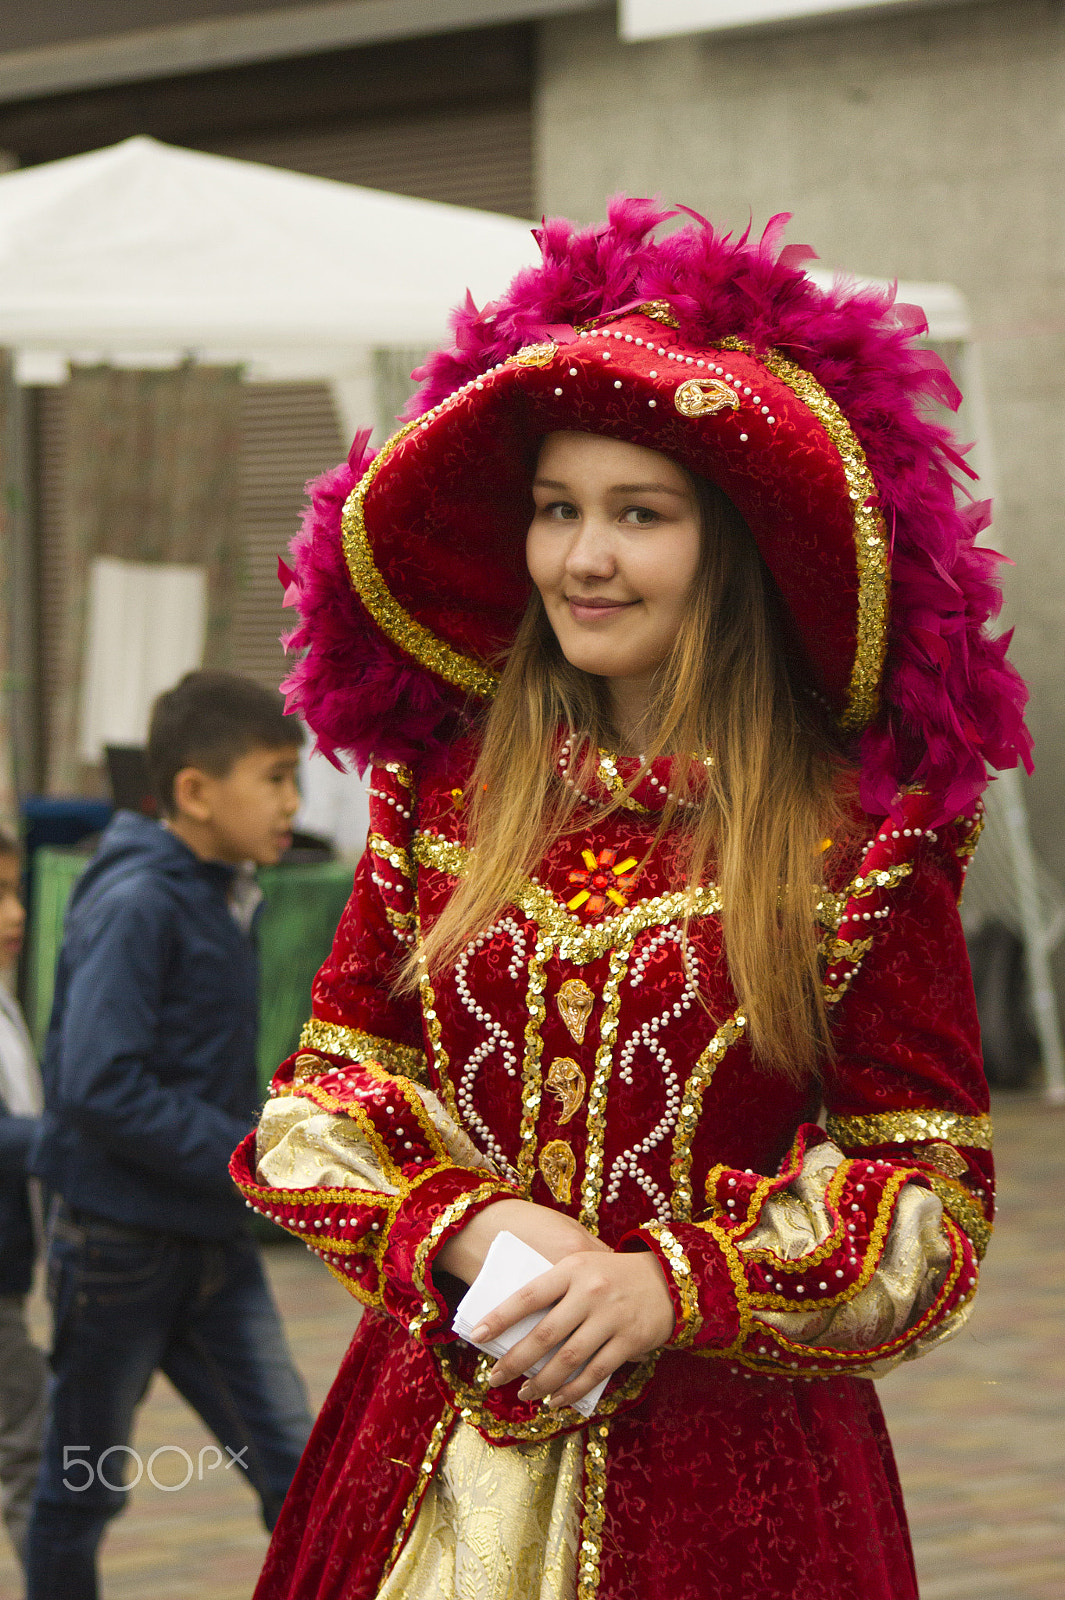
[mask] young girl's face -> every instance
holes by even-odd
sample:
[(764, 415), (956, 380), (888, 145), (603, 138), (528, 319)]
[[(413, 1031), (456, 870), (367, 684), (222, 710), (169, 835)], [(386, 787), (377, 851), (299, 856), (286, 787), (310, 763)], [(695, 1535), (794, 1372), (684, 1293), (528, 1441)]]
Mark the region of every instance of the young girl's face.
[(648, 684), (669, 654), (681, 624), (688, 595), (698, 567), (701, 541), (699, 509), (690, 480), (677, 464), (650, 449), (598, 435), (562, 431), (546, 436), (532, 485), (536, 509), (526, 540), (527, 564), (565, 658), (582, 671), (609, 679)]
[(0, 855), (0, 970), (6, 970), (13, 966), (21, 950), (25, 923), (25, 913), (20, 896), (20, 864), (17, 856), (5, 853)]

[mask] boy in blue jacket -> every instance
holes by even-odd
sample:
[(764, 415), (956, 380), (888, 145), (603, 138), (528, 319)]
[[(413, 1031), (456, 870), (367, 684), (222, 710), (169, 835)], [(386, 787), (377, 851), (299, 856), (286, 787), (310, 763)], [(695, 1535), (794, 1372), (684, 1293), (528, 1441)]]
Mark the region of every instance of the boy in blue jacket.
[(157, 700), (148, 739), (148, 762), (163, 821), (119, 811), (73, 894), (67, 917), (44, 1059), (45, 1115), (31, 1166), (53, 1195), (48, 1278), (54, 1313), (53, 1374), (41, 1472), (29, 1536), (29, 1600), (96, 1600), (96, 1546), (139, 1475), (129, 1444), (135, 1411), (156, 1368), (163, 1370), (248, 1477), (272, 1528), (310, 1430), (310, 1415), (227, 1163), (232, 1150), (254, 1124), (259, 1101), (255, 1065), (258, 973), (253, 924), (260, 893), (246, 864), (274, 864), (288, 844), (297, 794), (298, 735), (275, 694), (232, 674), (198, 671)]

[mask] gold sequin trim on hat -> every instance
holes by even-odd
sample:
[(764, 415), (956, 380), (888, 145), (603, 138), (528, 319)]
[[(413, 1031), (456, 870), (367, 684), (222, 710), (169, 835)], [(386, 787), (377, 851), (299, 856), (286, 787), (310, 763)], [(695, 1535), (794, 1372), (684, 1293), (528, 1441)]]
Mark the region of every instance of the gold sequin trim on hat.
[(828, 1135), (842, 1148), (854, 1148), (897, 1143), (916, 1143), (924, 1141), (943, 1141), (953, 1146), (988, 1150), (992, 1149), (992, 1121), (988, 1115), (971, 1116), (935, 1109), (893, 1112), (853, 1117), (829, 1115), (826, 1124)]
[(415, 660), (466, 692), (490, 699), (499, 683), (497, 675), (481, 663), (455, 650), (412, 617), (392, 595), (374, 561), (367, 534), (364, 511), (366, 497), (379, 471), (396, 447), (420, 427), (428, 424), (428, 419), (420, 417), (408, 423), (388, 440), (348, 497), (342, 513), (342, 544), (352, 583), (377, 626)]
[(877, 504), (878, 492), (864, 452), (839, 405), (806, 370), (773, 349), (759, 354), (746, 340), (726, 339), (719, 348), (747, 352), (790, 389), (817, 419), (839, 453), (853, 509), (853, 534), (859, 588), (856, 627), (856, 650), (841, 725), (845, 730), (861, 730), (876, 717), (886, 649), (889, 601), (889, 547), (883, 518)]
[[(427, 1081), (427, 1061), (423, 1051), (353, 1028), (311, 1017), (301, 1030), (300, 1050), (317, 1050), (330, 1055), (341, 1056), (353, 1062), (373, 1061), (394, 1074), (423, 1082)], [(317, 1066), (313, 1068), (298, 1061), (294, 1079), (299, 1082), (332, 1069), (316, 1057)]]
[(646, 302), (637, 307), (637, 314), (641, 314), (661, 324), (675, 329), (679, 329), (679, 322), (668, 301), (661, 299)]

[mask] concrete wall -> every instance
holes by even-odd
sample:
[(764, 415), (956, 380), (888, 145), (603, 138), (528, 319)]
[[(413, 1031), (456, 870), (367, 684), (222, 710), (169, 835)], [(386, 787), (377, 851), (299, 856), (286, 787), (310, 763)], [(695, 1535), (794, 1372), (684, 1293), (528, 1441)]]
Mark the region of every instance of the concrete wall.
[(811, 243), (826, 264), (873, 276), (952, 281), (968, 296), (985, 360), (1000, 493), (993, 541), (1019, 564), (1006, 580), (1009, 620), (1017, 625), (1014, 659), (1030, 682), (1038, 767), (1028, 794), (1038, 850), (1062, 879), (1065, 874), (1065, 277), (1065, 8), (1055, 0), (987, 0), (918, 14), (714, 39), (699, 36), (623, 45), (610, 15), (592, 15), (543, 24), (536, 124), (539, 193), (543, 209), (589, 221), (602, 217), (604, 196), (619, 189), (681, 201), (735, 229), (790, 209), (790, 241)]

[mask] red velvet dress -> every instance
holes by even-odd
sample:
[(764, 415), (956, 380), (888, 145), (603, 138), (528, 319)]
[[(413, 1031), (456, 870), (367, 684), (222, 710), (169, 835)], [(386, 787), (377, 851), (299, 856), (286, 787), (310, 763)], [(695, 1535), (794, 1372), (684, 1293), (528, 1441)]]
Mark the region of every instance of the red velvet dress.
[[(669, 838), (632, 882), (624, 865), (652, 840), (664, 774), (644, 778), (631, 808), (560, 841), (491, 927), (416, 1002), (396, 1000), (389, 985), (417, 930), (436, 919), (465, 864), (463, 770), (418, 782), (399, 768), (374, 771), (370, 839), (329, 959), (318, 976), (300, 1053), (281, 1067), (274, 1088), (351, 1119), (388, 1174), (387, 1191), (267, 1188), (257, 1181), (254, 1137), (235, 1153), (232, 1172), (250, 1203), (306, 1241), (366, 1309), (313, 1434), (271, 1544), (256, 1600), (370, 1600), (392, 1567), (458, 1417), (500, 1448), (577, 1428), (586, 1440), (576, 1595), (583, 1600), (902, 1600), (917, 1594), (900, 1490), (870, 1372), (929, 1345), (963, 1318), (989, 1231), (992, 1187), (990, 1132), (971, 985), (956, 905), (978, 819), (927, 833), (921, 796), (907, 797), (905, 819), (829, 850), (819, 916), (838, 1055), (821, 1086), (807, 1091), (754, 1068), (723, 958), (716, 888), (705, 885), (689, 933), (691, 970), (710, 1009), (698, 1004), (682, 957), (681, 904)], [(675, 1300), (675, 1335), (658, 1357), (617, 1372), (591, 1421), (519, 1402), (515, 1385), (487, 1390), (484, 1359), (449, 1332), (450, 1312), (431, 1270), (437, 1250), (481, 1207), (514, 1194), (570, 1211), (614, 1246), (655, 1250)], [(942, 1267), (907, 1323), (856, 1348), (809, 1332), (875, 1284), (902, 1196), (917, 1187), (942, 1201)], [(815, 1122), (823, 1098), (829, 1135), (843, 1153), (824, 1195), (825, 1226), (816, 1247), (792, 1259), (750, 1241), (826, 1134)], [(426, 1083), (496, 1171), (475, 1171), (452, 1160), (416, 1088)]]

